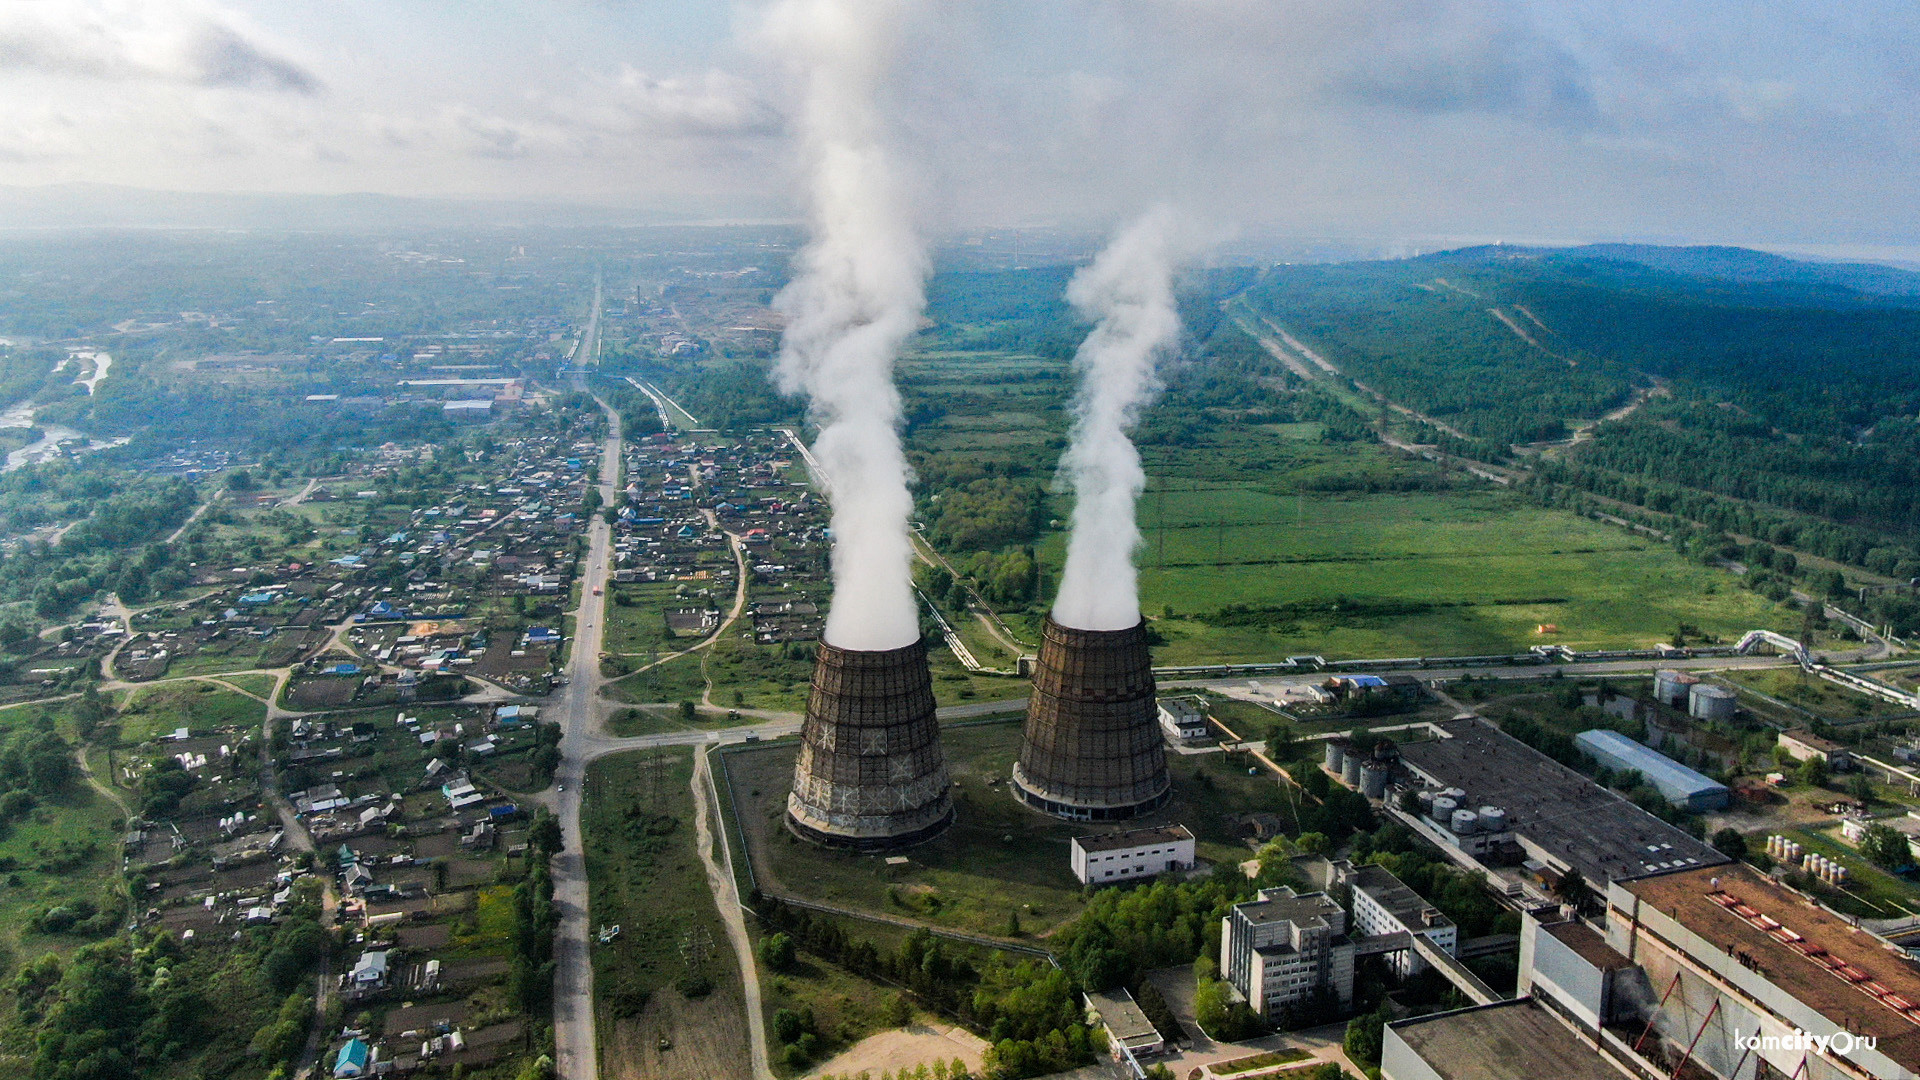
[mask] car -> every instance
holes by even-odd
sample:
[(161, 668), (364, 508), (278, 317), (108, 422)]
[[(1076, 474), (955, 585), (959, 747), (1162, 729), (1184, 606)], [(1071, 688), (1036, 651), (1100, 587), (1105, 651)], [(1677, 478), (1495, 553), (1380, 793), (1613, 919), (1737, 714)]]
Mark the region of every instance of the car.
[(761, 736), (756, 732), (750, 731), (745, 733), (743, 741), (750, 742), (758, 742)]
[(598, 596), (603, 595), (603, 589), (600, 587), (595, 587), (593, 590), (593, 595)]

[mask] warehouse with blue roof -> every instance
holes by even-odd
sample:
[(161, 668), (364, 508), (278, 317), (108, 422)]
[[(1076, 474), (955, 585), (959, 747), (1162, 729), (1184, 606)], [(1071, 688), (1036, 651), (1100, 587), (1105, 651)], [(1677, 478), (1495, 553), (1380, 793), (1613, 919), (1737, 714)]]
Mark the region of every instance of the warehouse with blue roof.
[(1720, 810), (1728, 805), (1730, 792), (1727, 787), (1617, 732), (1604, 729), (1593, 729), (1574, 736), (1576, 745), (1608, 769), (1636, 771), (1673, 805), (1696, 811)]

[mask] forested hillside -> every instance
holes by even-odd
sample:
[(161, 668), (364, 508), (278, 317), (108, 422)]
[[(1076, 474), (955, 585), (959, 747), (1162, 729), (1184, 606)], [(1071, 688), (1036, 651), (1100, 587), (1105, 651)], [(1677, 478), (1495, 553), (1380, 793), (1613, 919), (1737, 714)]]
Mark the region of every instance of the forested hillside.
[(1521, 468), (1537, 480), (1653, 511), (1672, 526), (1770, 541), (1899, 579), (1920, 572), (1920, 275), (1886, 267), (1806, 263), (1739, 249), (1611, 246), (1561, 250), (1479, 248), (1391, 262), (1275, 268), (1227, 304), (1291, 335), (1359, 382), (1466, 435), (1456, 439), (1431, 426), (1415, 434), (1452, 452)]

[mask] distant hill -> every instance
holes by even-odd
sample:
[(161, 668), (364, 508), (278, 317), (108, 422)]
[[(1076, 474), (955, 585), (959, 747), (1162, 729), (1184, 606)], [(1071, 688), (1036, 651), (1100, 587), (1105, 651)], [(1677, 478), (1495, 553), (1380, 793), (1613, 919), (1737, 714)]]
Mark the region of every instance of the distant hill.
[(578, 226), (655, 225), (685, 222), (686, 216), (646, 210), (526, 201), (411, 198), (367, 193), (333, 195), (178, 192), (99, 184), (77, 183), (40, 186), (0, 186), (0, 229), (194, 228), (325, 230), (359, 230), (398, 227), (469, 228), (514, 225)]
[(1780, 284), (1836, 287), (1874, 295), (1920, 297), (1920, 273), (1876, 264), (1808, 261), (1738, 247), (1714, 246), (1671, 247), (1647, 245), (1601, 244), (1573, 248), (1563, 254), (1633, 263), (1669, 274), (1707, 280), (1753, 284)]

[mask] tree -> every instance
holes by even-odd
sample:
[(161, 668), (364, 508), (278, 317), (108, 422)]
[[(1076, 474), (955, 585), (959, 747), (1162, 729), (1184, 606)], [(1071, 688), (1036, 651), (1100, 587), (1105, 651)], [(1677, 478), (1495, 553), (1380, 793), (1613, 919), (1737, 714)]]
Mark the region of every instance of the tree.
[(912, 1021), (914, 1014), (913, 1007), (904, 994), (895, 994), (888, 1004), (884, 1016), (885, 1023), (890, 1027), (905, 1027)]
[[(758, 950), (760, 958), (770, 969), (779, 972), (785, 972), (793, 966), (795, 959), (795, 949), (793, 941), (788, 934), (781, 932), (772, 935), (762, 940)], [(792, 1041), (790, 1038), (782, 1041)]]
[(1829, 769), (1825, 758), (1820, 756), (1811, 756), (1802, 763), (1797, 771), (1799, 781), (1811, 787), (1824, 787), (1829, 779)]
[(1553, 890), (1555, 896), (1563, 902), (1572, 906), (1581, 914), (1590, 914), (1598, 909), (1598, 898), (1579, 870), (1570, 868), (1557, 882)]
[(1317, 832), (1303, 832), (1295, 839), (1295, 844), (1303, 854), (1313, 856), (1324, 856), (1331, 852), (1332, 846), (1330, 839), (1324, 834)]
[(683, 700), (678, 705), (680, 716), (683, 722), (691, 723), (695, 721), (697, 714), (697, 706), (692, 700)]
[(1349, 1059), (1365, 1068), (1375, 1068), (1379, 1065), (1383, 1046), (1384, 1026), (1390, 1017), (1387, 1002), (1383, 1000), (1375, 1012), (1355, 1017), (1348, 1023), (1343, 1042), (1343, 1048)]
[(1899, 869), (1913, 862), (1906, 836), (1891, 826), (1877, 822), (1867, 826), (1859, 843), (1859, 849), (1864, 856), (1876, 864), (1891, 869)]
[(1744, 836), (1733, 828), (1722, 828), (1713, 835), (1711, 842), (1715, 849), (1737, 861), (1746, 858), (1748, 851), (1748, 846)]

